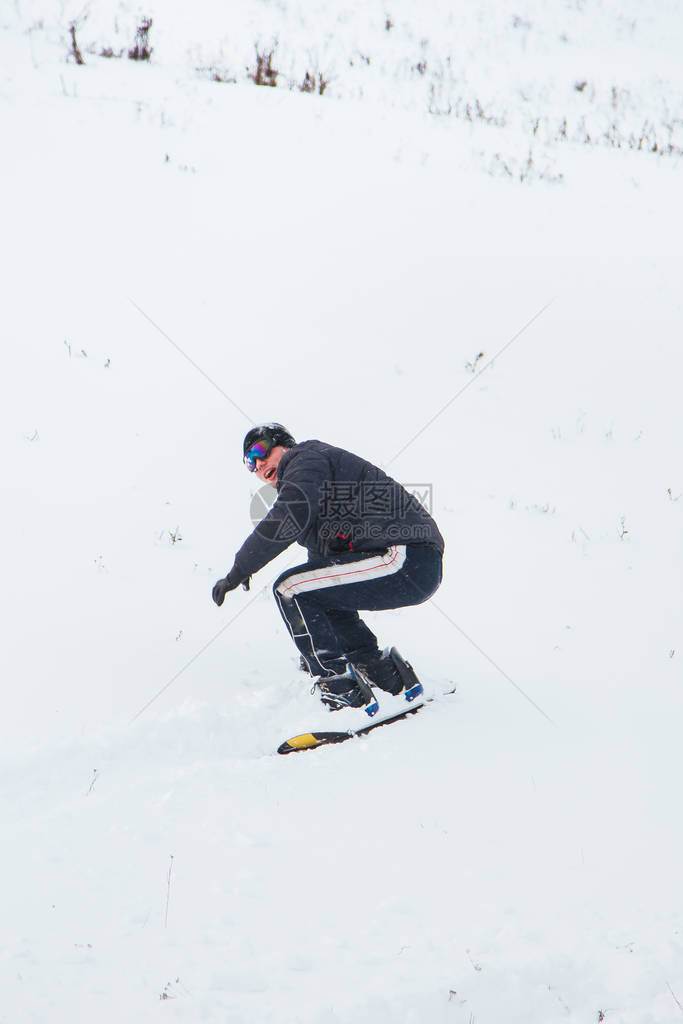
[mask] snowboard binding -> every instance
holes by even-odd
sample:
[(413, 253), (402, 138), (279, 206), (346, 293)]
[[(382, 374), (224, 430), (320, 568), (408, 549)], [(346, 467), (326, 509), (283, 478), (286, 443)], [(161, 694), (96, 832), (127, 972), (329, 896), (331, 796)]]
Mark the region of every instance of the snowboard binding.
[(389, 656), (394, 665), (402, 683), (405, 700), (410, 703), (423, 694), (424, 690), (411, 664), (401, 656), (396, 647), (392, 647), (389, 652)]

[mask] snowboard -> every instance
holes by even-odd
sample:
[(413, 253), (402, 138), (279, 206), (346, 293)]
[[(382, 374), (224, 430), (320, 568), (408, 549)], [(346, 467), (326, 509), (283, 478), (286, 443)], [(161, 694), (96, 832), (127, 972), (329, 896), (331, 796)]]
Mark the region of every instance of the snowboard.
[(430, 697), (421, 697), (399, 709), (395, 708), (382, 715), (380, 710), (379, 717), (373, 719), (359, 728), (342, 731), (318, 731), (305, 733), (289, 738), (278, 747), (277, 753), (284, 754), (314, 749), (324, 745), (344, 742), (358, 736), (367, 734), (378, 728), (407, 718), (415, 714), (428, 704), (442, 697), (446, 697), (456, 693), (456, 687), (454, 686), (440, 694)]
[(314, 749), (323, 745), (341, 743), (358, 736), (364, 735), (378, 728), (404, 719), (417, 713), (430, 700), (421, 700), (411, 704), (406, 704), (405, 708), (371, 720), (360, 728), (343, 731), (319, 731), (300, 734), (285, 741), (278, 747), (277, 753), (284, 754), (306, 750)]

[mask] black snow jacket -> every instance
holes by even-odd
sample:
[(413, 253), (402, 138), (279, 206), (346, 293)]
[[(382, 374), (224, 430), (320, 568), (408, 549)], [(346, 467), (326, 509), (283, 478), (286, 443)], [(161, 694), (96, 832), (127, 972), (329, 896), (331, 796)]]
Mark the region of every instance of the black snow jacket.
[(394, 544), (430, 545), (443, 553), (444, 542), (435, 522), (415, 496), (373, 464), (345, 450), (317, 440), (309, 440), (296, 445), (284, 454), (278, 466), (276, 501), (236, 554), (234, 572), (245, 579), (258, 571), (295, 541), (307, 549), (310, 557), (330, 557), (351, 551), (381, 551)]

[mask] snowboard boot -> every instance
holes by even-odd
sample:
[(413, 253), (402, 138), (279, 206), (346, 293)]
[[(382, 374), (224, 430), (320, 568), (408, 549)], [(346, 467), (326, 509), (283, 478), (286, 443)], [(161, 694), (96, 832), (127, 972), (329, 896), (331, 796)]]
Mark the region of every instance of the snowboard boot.
[(321, 700), (332, 712), (348, 708), (363, 708), (370, 718), (380, 709), (370, 686), (362, 676), (354, 671), (350, 664), (345, 673), (336, 675), (319, 678), (313, 686), (318, 688)]
[(360, 665), (353, 664), (357, 676), (363, 676), (369, 685), (377, 687), (394, 696), (403, 694), (406, 701), (411, 702), (424, 693), (423, 688), (410, 663), (403, 658), (395, 647), (382, 652), (378, 658), (368, 664)]

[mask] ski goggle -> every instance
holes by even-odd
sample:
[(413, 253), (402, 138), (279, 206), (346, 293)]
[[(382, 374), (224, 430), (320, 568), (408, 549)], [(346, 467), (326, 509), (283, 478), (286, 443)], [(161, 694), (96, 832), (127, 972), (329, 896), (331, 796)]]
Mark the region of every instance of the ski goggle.
[(244, 462), (250, 472), (256, 471), (256, 460), (266, 458), (270, 452), (273, 446), (268, 440), (259, 440), (247, 451), (244, 457)]

